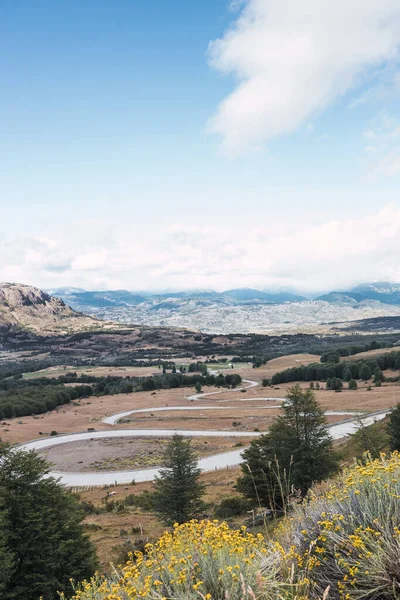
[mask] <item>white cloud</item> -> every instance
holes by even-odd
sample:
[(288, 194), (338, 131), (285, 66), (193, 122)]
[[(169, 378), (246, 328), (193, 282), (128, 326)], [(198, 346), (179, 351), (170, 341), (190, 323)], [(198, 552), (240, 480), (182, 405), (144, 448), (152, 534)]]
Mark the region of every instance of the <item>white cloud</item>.
[(395, 176), (400, 174), (400, 121), (397, 117), (386, 112), (382, 112), (371, 122), (364, 133), (364, 138), (367, 140), (368, 144), (364, 149), (370, 156), (374, 156), (374, 160), (370, 166), (369, 171), (372, 176), (376, 176), (380, 175), (387, 176)]
[(222, 137), (222, 150), (231, 155), (237, 155), (250, 148), (256, 148), (271, 138), (294, 130), (306, 119), (323, 108), (376, 71), (398, 60), (400, 40), (400, 4), (399, 0), (265, 0), (246, 0), (236, 20), (223, 36), (209, 45), (209, 63), (223, 74), (233, 74), (237, 80), (236, 89), (221, 102), (209, 124), (210, 130)]
[(400, 154), (394, 154), (390, 153), (382, 158), (374, 167), (374, 173), (386, 175), (390, 176), (394, 176), (400, 174)]
[(316, 224), (297, 220), (252, 227), (234, 227), (223, 225), (204, 227), (163, 227), (151, 225), (140, 228), (135, 232), (121, 225), (116, 233), (104, 237), (102, 227), (94, 228), (84, 236), (78, 225), (63, 235), (60, 231), (54, 238), (34, 236), (0, 237), (0, 281), (17, 281), (37, 285), (41, 287), (76, 286), (91, 289), (178, 289), (211, 288), (219, 290), (248, 286), (262, 288), (288, 286), (310, 291), (346, 287), (361, 281), (376, 280), (400, 280), (399, 248), (400, 230), (400, 205), (392, 204), (374, 214), (356, 219), (337, 219)]

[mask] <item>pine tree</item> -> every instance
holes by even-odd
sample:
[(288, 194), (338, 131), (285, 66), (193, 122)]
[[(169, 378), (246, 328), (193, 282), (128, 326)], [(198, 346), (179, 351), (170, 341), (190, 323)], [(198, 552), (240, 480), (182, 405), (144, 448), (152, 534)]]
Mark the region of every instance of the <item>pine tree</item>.
[(381, 423), (378, 422), (371, 425), (365, 425), (363, 420), (359, 417), (358, 422), (358, 429), (352, 436), (355, 446), (361, 455), (367, 452), (370, 454), (373, 459), (379, 458), (381, 452), (383, 452), (388, 445), (389, 437), (385, 430), (382, 430)]
[(400, 402), (392, 411), (389, 416), (389, 421), (387, 429), (390, 437), (390, 447), (392, 451), (400, 451)]
[(363, 364), (360, 369), (359, 373), (360, 375), (360, 379), (366, 381), (371, 377), (371, 373), (370, 369), (367, 364)]
[(348, 389), (351, 390), (356, 390), (358, 387), (357, 381), (355, 379), (351, 379), (348, 383)]
[(4, 540), (0, 542), (0, 561), (2, 561), (1, 544), (6, 548), (9, 558), (5, 580), (0, 576), (0, 581), (3, 586), (1, 593), (1, 600), (37, 600), (40, 596), (47, 600), (53, 600), (58, 590), (71, 592), (70, 577), (79, 580), (92, 575), (97, 565), (94, 547), (84, 533), (82, 524), (83, 516), (76, 498), (53, 478), (48, 476), (48, 463), (33, 452), (18, 451), (3, 447), (0, 451), (1, 468), (0, 473), (0, 503), (3, 515), (3, 525), (1, 529)]
[(10, 551), (7, 545), (6, 524), (7, 526), (7, 514), (3, 506), (0, 506), (0, 598), (2, 598), (8, 584), (11, 575), (14, 562), (14, 555)]
[(346, 368), (343, 374), (343, 379), (347, 382), (349, 382), (353, 377), (352, 378), (352, 373), (350, 369)]
[(321, 481), (337, 469), (337, 460), (324, 414), (315, 399), (314, 393), (310, 389), (302, 390), (298, 384), (289, 390), (288, 400), (283, 406), (283, 415), (278, 417), (272, 425), (268, 434), (252, 442), (250, 448), (244, 451), (243, 456), (245, 462), (241, 465), (242, 475), (238, 482), (238, 490), (255, 501), (259, 495), (261, 503), (265, 506), (275, 506), (282, 501), (282, 491), (289, 490), (292, 486), (304, 495), (314, 482)]
[(191, 442), (180, 435), (175, 434), (166, 449), (163, 465), (158, 476), (155, 481), (155, 489), (154, 496), (155, 510), (166, 524), (183, 523), (199, 515), (203, 507), (202, 497), (204, 493), (204, 485), (199, 480), (201, 470), (197, 465), (197, 457), (191, 447)]
[(381, 369), (379, 367), (375, 369), (374, 376), (374, 382), (376, 386), (380, 386), (382, 382), (383, 382), (385, 378), (383, 373)]

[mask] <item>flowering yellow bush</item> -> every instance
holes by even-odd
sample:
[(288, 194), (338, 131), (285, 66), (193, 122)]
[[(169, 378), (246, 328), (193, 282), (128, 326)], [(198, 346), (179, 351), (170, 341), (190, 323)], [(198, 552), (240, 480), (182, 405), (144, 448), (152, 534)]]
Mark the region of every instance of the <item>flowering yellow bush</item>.
[(306, 600), (326, 598), (339, 598), (343, 600), (373, 599), (400, 600), (400, 454), (394, 453), (388, 457), (381, 455), (380, 459), (372, 460), (368, 458), (346, 470), (337, 478), (318, 493), (311, 493), (302, 504), (293, 507), (291, 517), (284, 520), (276, 530), (273, 541), (267, 540), (260, 534), (254, 536), (243, 527), (236, 531), (230, 529), (227, 524), (216, 521), (193, 521), (173, 528), (173, 532), (166, 532), (156, 544), (147, 546), (144, 554), (136, 553), (118, 575), (110, 579), (96, 577), (80, 586), (72, 600), (135, 600), (146, 597), (152, 600), (273, 600)]
[(137, 552), (123, 569), (120, 577), (110, 580), (95, 578), (89, 582), (84, 582), (74, 596), (74, 600), (84, 600), (93, 599), (112, 600), (131, 599), (143, 597), (158, 599), (182, 597), (210, 600), (220, 598), (237, 598), (255, 594), (252, 590), (262, 587), (264, 578), (260, 574), (258, 566), (261, 555), (267, 551), (262, 534), (254, 535), (247, 532), (245, 527), (239, 530), (231, 530), (226, 523), (215, 521), (194, 521), (175, 526), (172, 532), (165, 532), (157, 543), (147, 545), (145, 554)]
[(333, 596), (345, 599), (362, 598), (400, 598), (400, 454), (394, 453), (388, 457), (383, 454), (376, 461), (366, 457), (364, 461), (347, 469), (319, 495), (311, 494), (301, 507), (297, 507), (293, 517), (282, 525), (279, 542), (275, 545), (282, 558), (283, 564), (287, 563), (297, 571), (297, 583), (305, 583), (309, 586), (308, 593), (309, 597), (319, 597), (329, 585)]

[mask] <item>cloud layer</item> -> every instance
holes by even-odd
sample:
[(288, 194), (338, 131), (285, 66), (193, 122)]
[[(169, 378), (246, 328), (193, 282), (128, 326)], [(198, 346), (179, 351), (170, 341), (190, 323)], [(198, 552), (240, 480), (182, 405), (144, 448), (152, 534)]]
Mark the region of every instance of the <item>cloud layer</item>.
[(274, 137), (294, 130), (306, 119), (364, 80), (383, 68), (393, 77), (393, 72), (387, 65), (396, 65), (399, 59), (400, 33), (400, 2), (396, 0), (280, 0), (245, 0), (236, 20), (222, 38), (210, 43), (209, 63), (222, 74), (233, 74), (237, 81), (236, 89), (221, 102), (209, 124), (210, 130), (221, 137), (223, 150), (230, 155), (238, 155), (251, 148), (255, 148)]
[(389, 204), (378, 213), (357, 219), (334, 220), (317, 225), (297, 222), (287, 223), (284, 229), (274, 226), (235, 229), (231, 227), (143, 227), (133, 231), (120, 227), (113, 233), (105, 223), (77, 223), (72, 231), (57, 231), (57, 236), (39, 235), (8, 238), (6, 234), (0, 235), (0, 281), (14, 281), (33, 284), (41, 287), (78, 286), (88, 289), (178, 289), (209, 288), (220, 290), (236, 287), (279, 288), (287, 286), (310, 292), (346, 287), (362, 281), (387, 280), (400, 281), (400, 207)]

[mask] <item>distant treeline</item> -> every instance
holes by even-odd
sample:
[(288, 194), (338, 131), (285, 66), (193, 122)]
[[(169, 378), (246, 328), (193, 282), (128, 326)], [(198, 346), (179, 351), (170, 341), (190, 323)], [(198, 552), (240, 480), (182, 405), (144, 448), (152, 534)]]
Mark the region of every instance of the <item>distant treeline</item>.
[(363, 359), (356, 361), (331, 362), (322, 364), (317, 363), (291, 368), (275, 373), (270, 380), (266, 379), (263, 381), (264, 385), (278, 385), (276, 384), (298, 381), (324, 381), (334, 378), (339, 378), (347, 381), (360, 379), (367, 380), (379, 369), (382, 371), (389, 369), (393, 369), (400, 370), (400, 352), (391, 352), (389, 353), (380, 355), (370, 359)]
[(0, 419), (4, 419), (39, 414), (52, 410), (63, 404), (68, 404), (72, 401), (84, 397), (91, 396), (93, 392), (91, 386), (87, 385), (70, 387), (48, 385), (50, 386), (23, 387), (0, 393)]
[(328, 351), (321, 354), (321, 363), (330, 362), (339, 362), (340, 357), (350, 356), (369, 351), (374, 350), (387, 348), (391, 348), (394, 346), (394, 342), (383, 341), (381, 342), (374, 340), (370, 342), (362, 345), (355, 345), (336, 348), (336, 349), (332, 351)]
[[(0, 381), (0, 420), (9, 418), (40, 414), (52, 410), (59, 406), (84, 397), (157, 390), (184, 387), (195, 387), (197, 383), (203, 386), (224, 386), (235, 387), (242, 382), (239, 374), (218, 375), (195, 373), (197, 374), (170, 373), (149, 377), (134, 378), (113, 376), (97, 377), (84, 374), (78, 377), (74, 371), (57, 378), (44, 378), (27, 380), (19, 378), (8, 379)], [(74, 386), (66, 386), (67, 383), (74, 383)]]

